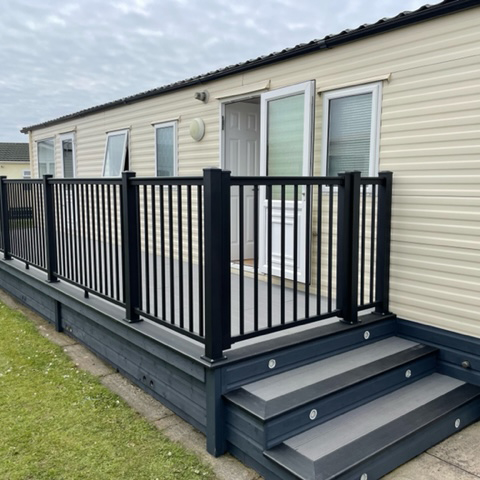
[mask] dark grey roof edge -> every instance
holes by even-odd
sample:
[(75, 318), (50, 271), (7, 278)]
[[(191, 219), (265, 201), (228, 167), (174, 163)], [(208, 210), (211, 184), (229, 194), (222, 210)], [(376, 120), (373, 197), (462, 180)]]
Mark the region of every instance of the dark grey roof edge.
[(446, 0), (436, 5), (425, 5), (412, 12), (406, 11), (400, 13), (394, 17), (383, 18), (372, 24), (365, 24), (353, 29), (346, 29), (337, 34), (328, 35), (322, 39), (318, 39), (276, 52), (240, 63), (222, 68), (200, 75), (126, 97), (110, 102), (85, 109), (41, 123), (22, 128), (20, 133), (27, 133), (33, 130), (53, 125), (101, 111), (108, 110), (119, 106), (136, 102), (170, 92), (192, 86), (198, 85), (231, 75), (282, 61), (319, 50), (333, 47), (363, 38), (449, 14), (462, 10), (480, 6), (480, 0)]

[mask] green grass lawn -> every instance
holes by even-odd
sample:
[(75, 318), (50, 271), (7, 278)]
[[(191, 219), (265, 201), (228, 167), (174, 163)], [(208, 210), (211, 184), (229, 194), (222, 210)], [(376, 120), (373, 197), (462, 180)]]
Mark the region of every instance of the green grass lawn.
[(1, 480), (20, 479), (99, 479), (213, 479), (214, 475), (197, 457), (164, 437), (159, 431), (127, 406), (121, 399), (101, 385), (97, 378), (78, 369), (59, 346), (53, 344), (39, 334), (33, 324), (21, 314), (0, 303), (0, 476)]

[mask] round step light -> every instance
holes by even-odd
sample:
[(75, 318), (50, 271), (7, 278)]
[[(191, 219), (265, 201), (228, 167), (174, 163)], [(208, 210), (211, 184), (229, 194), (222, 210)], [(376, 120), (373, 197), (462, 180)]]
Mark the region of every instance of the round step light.
[(312, 409), (309, 414), (310, 421), (311, 420), (315, 420), (317, 416), (317, 411), (316, 409)]
[(274, 359), (270, 359), (268, 363), (268, 368), (270, 369), (274, 369), (276, 366), (276, 360)]
[(370, 337), (370, 333), (368, 330), (364, 332), (364, 336), (363, 334), (365, 340), (368, 340)]
[(410, 378), (412, 375), (412, 371), (409, 369), (407, 369), (405, 373), (405, 377), (408, 378)]
[(455, 420), (455, 428), (457, 429), (459, 428), (461, 424), (461, 420), (459, 418)]

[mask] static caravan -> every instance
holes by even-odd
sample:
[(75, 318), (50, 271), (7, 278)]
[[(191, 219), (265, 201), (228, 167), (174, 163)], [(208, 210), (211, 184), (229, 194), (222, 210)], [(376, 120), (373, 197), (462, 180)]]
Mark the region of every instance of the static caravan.
[[(207, 449), (217, 456), (228, 450), (269, 478), (377, 478), (480, 417), (480, 7), (477, 0), (446, 0), (440, 3), (165, 86), (22, 129), (29, 137), (33, 179), (28, 181), (45, 212), (22, 244), (9, 237), (9, 221), (5, 218), (1, 244), (5, 256), (15, 261), (0, 264), (4, 287), (115, 365), (123, 373), (207, 435)], [(8, 211), (8, 201), (22, 201), (15, 182), (2, 181), (2, 212)], [(24, 262), (46, 272), (50, 285), (18, 267), (15, 262)], [(46, 232), (44, 256), (28, 250)]]

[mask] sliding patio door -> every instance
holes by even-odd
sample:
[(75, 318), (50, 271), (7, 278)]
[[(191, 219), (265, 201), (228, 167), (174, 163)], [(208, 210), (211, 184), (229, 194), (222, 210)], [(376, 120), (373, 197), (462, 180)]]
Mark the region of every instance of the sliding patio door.
[[(315, 89), (312, 81), (264, 93), (261, 98), (261, 168), (260, 175), (293, 177), (310, 175), (312, 167), (312, 151), (314, 100)], [(286, 186), (284, 192), (284, 211), (282, 215), (282, 187), (274, 186), (270, 189), (262, 187), (261, 192), (260, 223), (260, 270), (267, 274), (270, 260), (272, 274), (278, 276), (282, 275), (282, 256), (284, 260), (284, 273), (286, 278), (294, 278), (294, 255), (295, 235), (297, 242), (297, 281), (306, 282), (305, 273), (305, 242), (306, 222), (311, 220), (306, 218), (306, 194), (304, 186), (299, 186), (296, 202), (293, 186)], [(269, 212), (269, 196), (271, 200), (271, 216)], [(294, 230), (295, 222), (297, 226), (296, 233)], [(284, 225), (282, 230), (282, 216)]]

